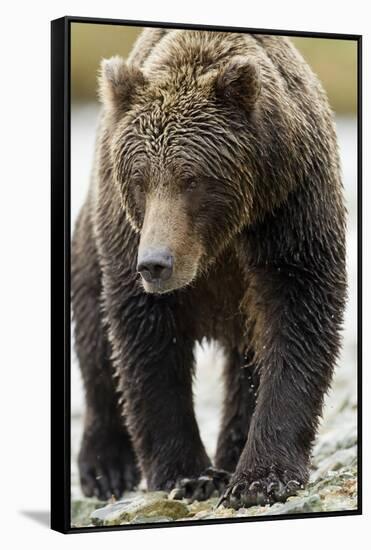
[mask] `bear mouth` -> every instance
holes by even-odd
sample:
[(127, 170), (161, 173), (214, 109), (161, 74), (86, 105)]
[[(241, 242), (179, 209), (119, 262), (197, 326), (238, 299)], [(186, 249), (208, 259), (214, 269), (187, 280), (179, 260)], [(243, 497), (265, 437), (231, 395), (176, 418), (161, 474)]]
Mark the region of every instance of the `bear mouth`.
[(165, 293), (170, 292), (176, 289), (177, 288), (162, 281), (148, 282), (143, 279), (143, 277), (141, 277), (142, 286), (146, 293), (157, 294), (161, 294)]
[(150, 281), (152, 282), (147, 281), (140, 275), (140, 282), (143, 289), (146, 293), (151, 294), (163, 294), (172, 292), (183, 289), (191, 284), (194, 278), (190, 278), (190, 279), (174, 277), (165, 281), (161, 280)]

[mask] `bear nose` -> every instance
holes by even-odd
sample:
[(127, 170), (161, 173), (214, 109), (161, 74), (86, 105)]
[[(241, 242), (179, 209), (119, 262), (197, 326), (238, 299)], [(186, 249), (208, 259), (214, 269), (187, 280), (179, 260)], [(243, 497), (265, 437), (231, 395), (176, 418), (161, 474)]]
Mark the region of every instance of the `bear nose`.
[(161, 249), (153, 249), (145, 250), (138, 258), (138, 264), (137, 269), (145, 281), (149, 283), (168, 280), (171, 276), (173, 271), (173, 257), (167, 248), (163, 248)]

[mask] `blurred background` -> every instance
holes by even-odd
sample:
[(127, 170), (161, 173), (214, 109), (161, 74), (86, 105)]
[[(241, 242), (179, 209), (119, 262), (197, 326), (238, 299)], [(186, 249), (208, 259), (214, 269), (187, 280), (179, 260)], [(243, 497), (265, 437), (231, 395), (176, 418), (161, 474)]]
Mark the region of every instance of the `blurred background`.
[[(349, 288), (349, 294), (344, 327), (344, 344), (332, 390), (327, 399), (318, 445), (329, 439), (336, 448), (342, 445), (332, 441), (348, 430), (356, 435), (357, 335), (357, 120), (357, 45), (354, 41), (300, 37), (291, 39), (324, 85), (336, 117), (346, 201), (349, 215), (347, 240)], [(71, 228), (73, 229), (77, 214), (86, 194), (92, 164), (96, 127), (99, 108), (96, 91), (97, 71), (102, 58), (118, 54), (127, 56), (141, 28), (73, 23), (71, 34), (71, 88), (72, 98), (71, 121)], [(219, 423), (222, 394), (221, 374), (222, 370), (222, 358), (219, 350), (214, 345), (203, 349), (197, 348), (197, 367), (195, 385), (196, 412), (204, 442), (212, 457), (214, 453)], [(77, 474), (76, 459), (82, 430), (83, 408), (83, 391), (76, 358), (73, 353), (71, 379), (72, 429), (72, 499), (77, 502), (81, 497)]]
[[(72, 101), (82, 103), (96, 101), (96, 78), (100, 60), (118, 54), (125, 58), (130, 51), (133, 43), (141, 31), (141, 28), (110, 25), (97, 25), (73, 23), (71, 33), (71, 85)], [(356, 62), (356, 42), (344, 40), (314, 38), (302, 38), (291, 38), (294, 43), (319, 77), (323, 84), (328, 94), (332, 108), (338, 113), (355, 115), (356, 111), (357, 90), (355, 85), (357, 69)]]

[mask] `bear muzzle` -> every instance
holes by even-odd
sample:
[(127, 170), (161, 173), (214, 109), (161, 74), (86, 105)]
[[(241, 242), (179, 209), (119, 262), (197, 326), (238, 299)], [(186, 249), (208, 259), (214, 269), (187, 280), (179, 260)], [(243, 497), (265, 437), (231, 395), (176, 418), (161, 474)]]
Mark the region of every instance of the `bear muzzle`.
[(145, 282), (161, 289), (162, 283), (167, 281), (171, 278), (173, 271), (174, 259), (170, 251), (167, 247), (163, 247), (159, 248), (148, 248), (140, 252), (138, 259), (137, 270)]

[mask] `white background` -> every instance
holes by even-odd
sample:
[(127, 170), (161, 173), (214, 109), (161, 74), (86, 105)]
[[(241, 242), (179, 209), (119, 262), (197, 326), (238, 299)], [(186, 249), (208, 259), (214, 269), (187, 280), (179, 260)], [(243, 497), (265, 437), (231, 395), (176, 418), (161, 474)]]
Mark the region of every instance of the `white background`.
[[(370, 205), (369, 164), (367, 153), (370, 149), (368, 96), (370, 92), (369, 27), (370, 16), (365, 1), (340, 2), (271, 0), (261, 2), (229, 0), (218, 5), (215, 0), (160, 1), (120, 2), (116, 0), (64, 1), (49, 2), (18, 2), (2, 3), (1, 48), (1, 117), (0, 239), (1, 245), (0, 297), (1, 327), (0, 439), (1, 519), (0, 544), (5, 548), (20, 548), (24, 545), (39, 548), (99, 548), (113, 546), (159, 548), (252, 548), (339, 549), (365, 546), (367, 524), (370, 519), (370, 483), (371, 443), (369, 426), (370, 410), (370, 377), (368, 366), (370, 355), (369, 323), (370, 313), (370, 215), (366, 208)], [(46, 513), (49, 507), (49, 455), (50, 317), (49, 313), (50, 177), (50, 20), (67, 14), (73, 15), (255, 27), (364, 34), (364, 127), (364, 281), (364, 425), (364, 516), (191, 527), (64, 536), (47, 529)]]

